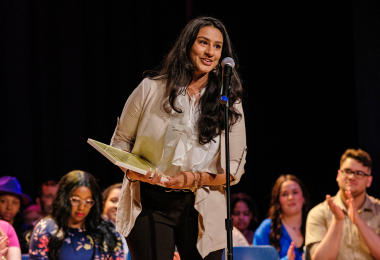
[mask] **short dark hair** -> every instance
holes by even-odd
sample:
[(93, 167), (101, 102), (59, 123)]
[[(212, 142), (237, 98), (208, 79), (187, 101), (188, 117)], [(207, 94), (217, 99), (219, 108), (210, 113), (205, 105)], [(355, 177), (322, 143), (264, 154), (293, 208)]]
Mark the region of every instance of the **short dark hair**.
[(342, 165), (347, 158), (352, 158), (363, 164), (363, 166), (367, 167), (370, 169), (372, 169), (372, 160), (369, 154), (363, 150), (361, 149), (347, 149), (341, 157), (340, 166), (342, 166)]
[(41, 183), (38, 189), (38, 197), (41, 198), (42, 198), (43, 192), (43, 186), (54, 186), (54, 187), (58, 186), (58, 183), (54, 180), (46, 180), (48, 181), (43, 181), (45, 182)]

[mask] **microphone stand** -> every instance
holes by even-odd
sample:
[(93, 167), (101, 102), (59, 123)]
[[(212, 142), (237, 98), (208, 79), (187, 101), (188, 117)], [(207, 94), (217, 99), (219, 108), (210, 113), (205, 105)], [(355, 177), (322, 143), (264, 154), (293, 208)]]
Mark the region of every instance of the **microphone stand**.
[(225, 153), (226, 159), (225, 157), (226, 163), (226, 184), (227, 206), (227, 219), (225, 219), (225, 227), (227, 231), (227, 260), (233, 260), (233, 243), (232, 239), (233, 221), (231, 217), (230, 185), (230, 169), (229, 138), (229, 115), (228, 117), (229, 109), (229, 102), (228, 95), (229, 97), (230, 88), (228, 88), (226, 95), (223, 95), (221, 99), (221, 104), (224, 105), (225, 115)]

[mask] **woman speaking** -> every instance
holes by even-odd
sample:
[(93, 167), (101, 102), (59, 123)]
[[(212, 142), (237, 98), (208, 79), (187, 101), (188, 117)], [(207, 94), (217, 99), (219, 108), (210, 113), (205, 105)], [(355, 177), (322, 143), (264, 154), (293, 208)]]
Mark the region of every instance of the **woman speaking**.
[[(190, 21), (181, 33), (174, 46), (155, 75), (143, 80), (130, 96), (127, 101), (112, 138), (110, 145), (143, 157), (157, 167), (160, 171), (150, 172), (145, 175), (123, 169), (125, 175), (116, 219), (117, 231), (126, 237), (132, 260), (160, 259), (164, 260), (173, 258), (176, 245), (182, 260), (209, 259), (221, 259), (223, 249), (226, 245), (225, 217), (226, 219), (225, 176), (224, 112), (220, 101), (222, 69), (220, 63), (226, 56), (236, 60), (228, 34), (222, 22), (214, 18), (202, 17)], [(246, 146), (245, 126), (242, 105), (242, 87), (238, 73), (233, 69), (231, 83), (229, 116), (230, 146), (230, 174), (231, 184), (235, 184), (240, 180), (245, 162)], [(169, 180), (161, 181), (161, 173), (169, 176)]]

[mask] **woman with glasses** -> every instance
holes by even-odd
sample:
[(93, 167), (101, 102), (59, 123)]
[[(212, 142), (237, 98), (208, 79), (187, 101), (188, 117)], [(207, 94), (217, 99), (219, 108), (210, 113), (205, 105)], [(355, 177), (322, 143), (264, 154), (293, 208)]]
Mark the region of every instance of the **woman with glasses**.
[(112, 223), (103, 220), (101, 216), (103, 209), (102, 196), (96, 180), (91, 174), (81, 171), (72, 171), (65, 175), (59, 183), (57, 195), (53, 202), (51, 215), (41, 220), (36, 226), (30, 239), (29, 252), (30, 259), (116, 259), (124, 260), (124, 254), (122, 244), (119, 236), (114, 230)]
[(254, 236), (253, 245), (272, 245), (278, 252), (281, 260), (302, 260), (303, 251), (305, 236), (306, 217), (310, 208), (309, 195), (303, 183), (294, 175), (281, 175), (276, 181), (272, 191), (271, 203), (268, 215), (269, 218), (263, 221), (257, 229)]

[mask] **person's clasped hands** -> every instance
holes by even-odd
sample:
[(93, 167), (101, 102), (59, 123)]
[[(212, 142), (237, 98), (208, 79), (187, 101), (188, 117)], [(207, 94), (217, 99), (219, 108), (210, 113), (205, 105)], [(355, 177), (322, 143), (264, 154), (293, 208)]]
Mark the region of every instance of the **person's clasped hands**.
[(0, 256), (3, 257), (5, 256), (7, 252), (9, 247), (8, 248), (9, 244), (9, 240), (7, 236), (1, 236), (0, 239)]
[[(346, 198), (347, 214), (351, 221), (355, 224), (360, 219), (357, 207), (355, 203), (350, 190), (346, 190), (348, 191), (345, 191)], [(332, 199), (330, 195), (326, 195), (326, 200), (329, 206), (337, 221), (342, 221), (345, 219), (345, 215), (342, 209), (332, 201)]]

